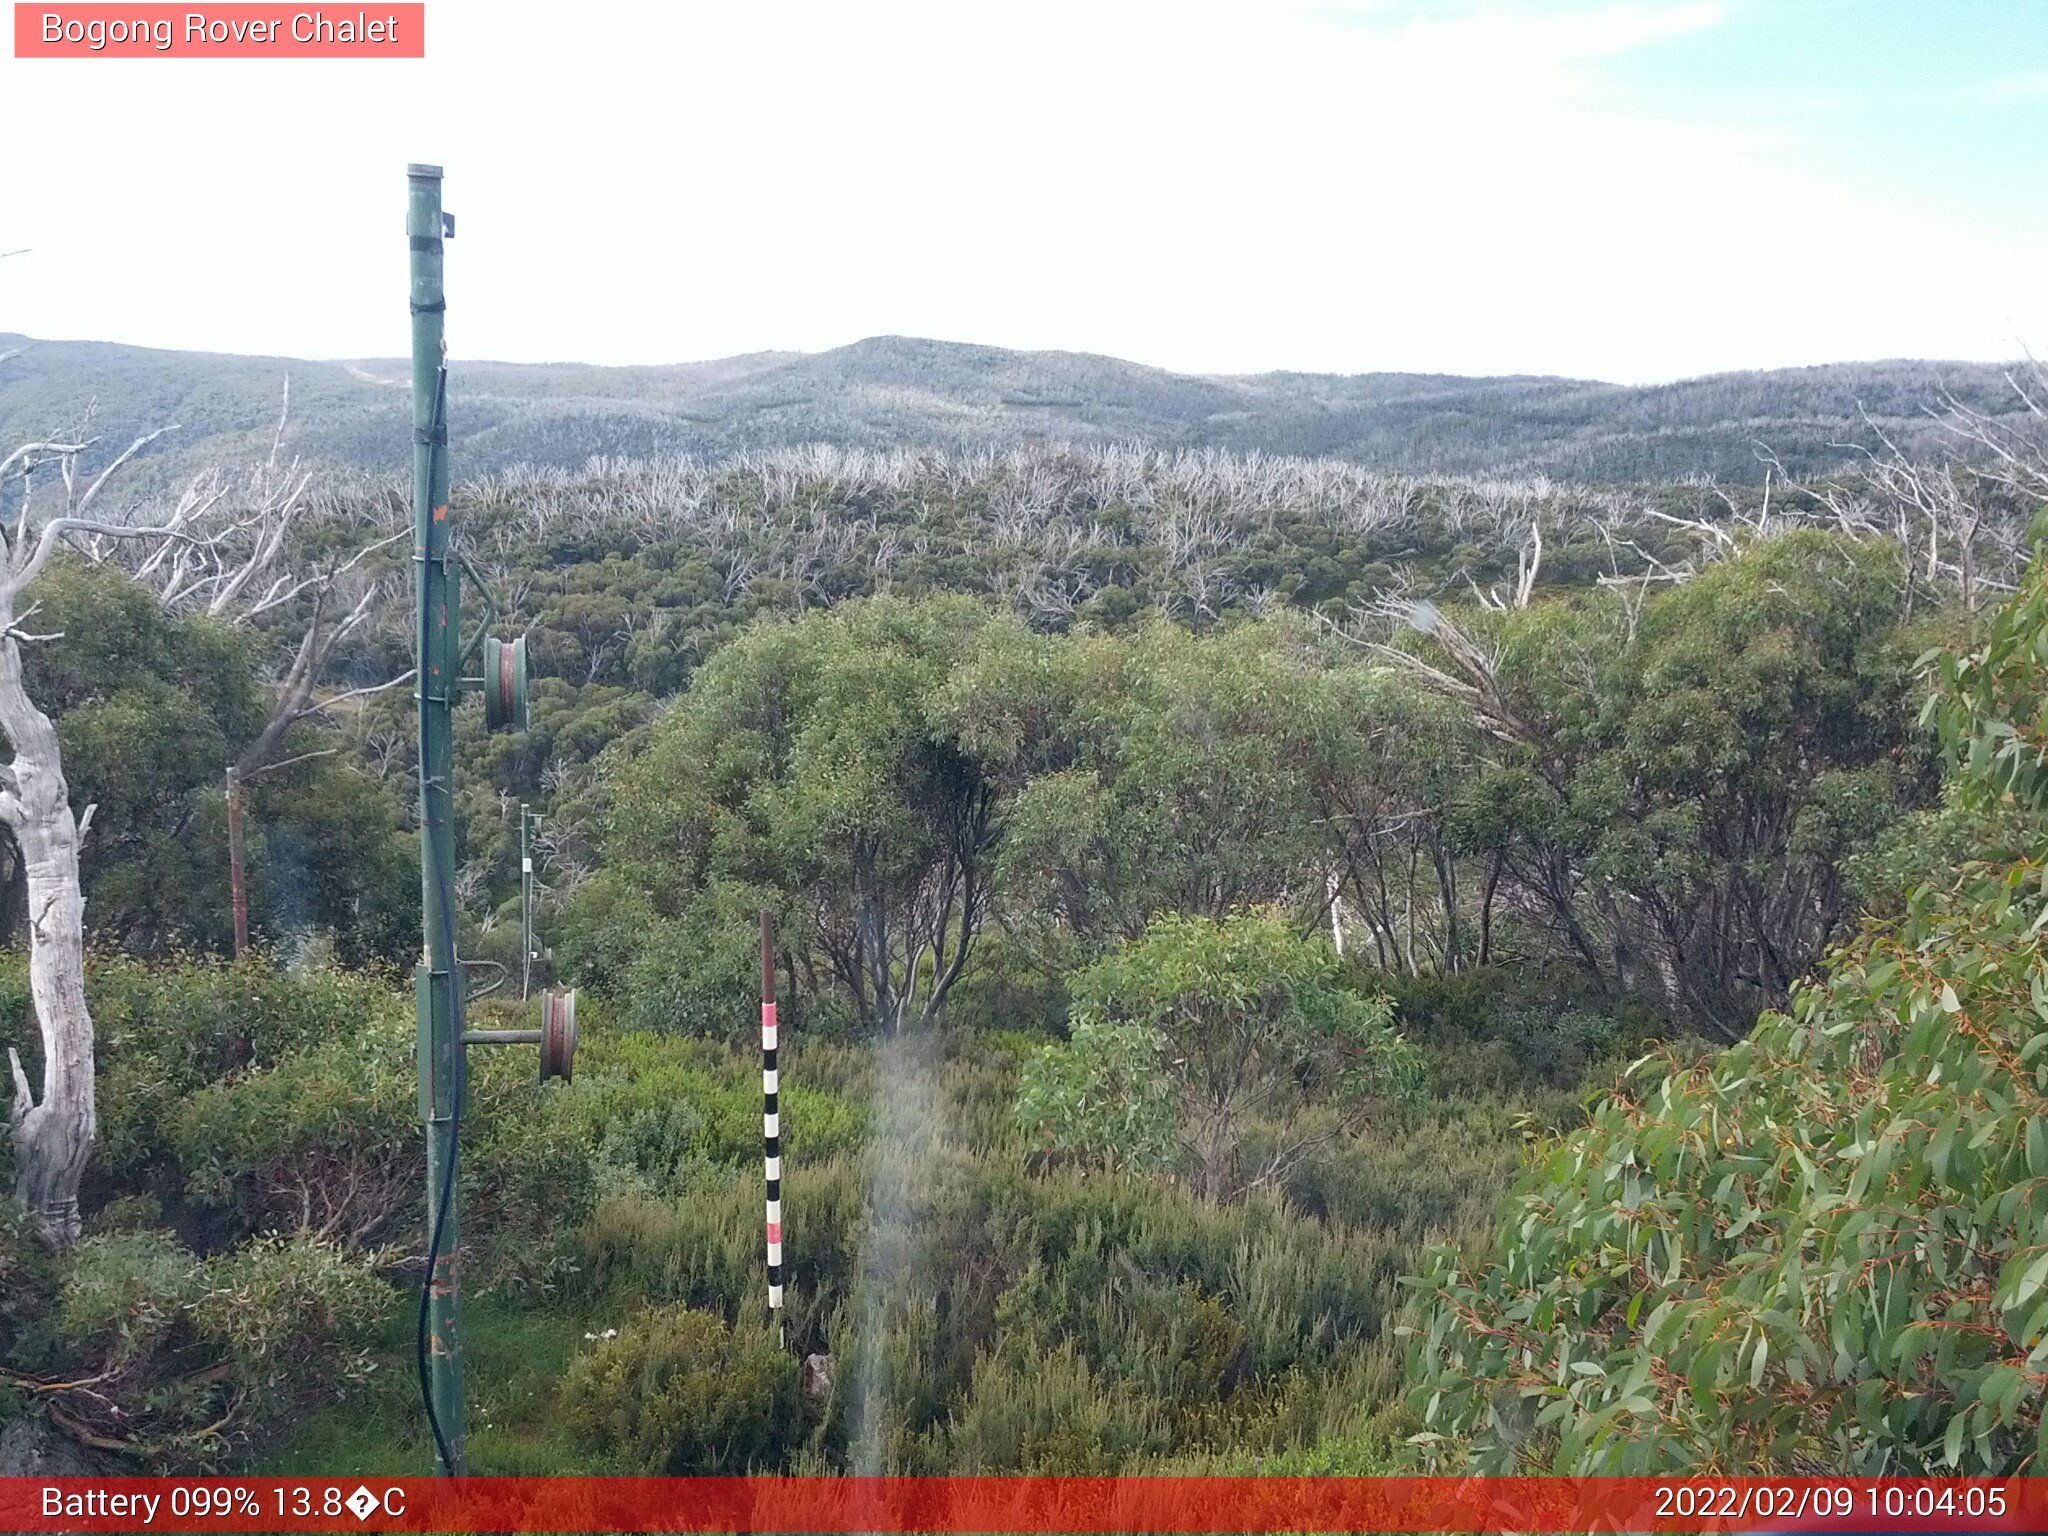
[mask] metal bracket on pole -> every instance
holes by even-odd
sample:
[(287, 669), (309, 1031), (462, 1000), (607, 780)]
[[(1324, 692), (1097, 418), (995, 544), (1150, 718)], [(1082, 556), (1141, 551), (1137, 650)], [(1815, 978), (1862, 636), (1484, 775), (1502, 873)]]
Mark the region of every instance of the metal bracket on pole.
[(576, 1012), (576, 989), (547, 989), (542, 996), (542, 1024), (539, 1028), (466, 1029), (460, 1039), (464, 1046), (540, 1045), (540, 1080), (544, 1083), (553, 1077), (568, 1081), (573, 1080), (573, 1062), (579, 1039)]

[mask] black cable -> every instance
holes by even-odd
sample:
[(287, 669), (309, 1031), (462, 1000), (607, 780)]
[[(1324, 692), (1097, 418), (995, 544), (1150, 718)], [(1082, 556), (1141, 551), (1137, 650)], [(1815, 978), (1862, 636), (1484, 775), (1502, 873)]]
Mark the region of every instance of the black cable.
[[(444, 948), (450, 967), (450, 1028), (456, 1029), (454, 1103), (449, 1125), (447, 1152), (430, 1237), (426, 1269), (421, 1287), (417, 1326), (417, 1369), (420, 1391), (441, 1466), (452, 1473), (456, 1469), (453, 1455), (434, 1405), (429, 1360), (431, 1298), (455, 1184), (462, 1107), (466, 1088), (463, 1052), (459, 1037), (459, 1003), (456, 996), (455, 941), (451, 874), (432, 857), (431, 829), (423, 825), (423, 848), (436, 871)], [(427, 686), (429, 654), (433, 636), (433, 614), (423, 601), (420, 606), (418, 665), (423, 700)], [(439, 371), (432, 433), (439, 442), (445, 442), (447, 371), (445, 363)], [(428, 774), (423, 731), (420, 767), (423, 821), (425, 814)]]
[(454, 1458), (434, 1405), (429, 1364), (430, 1302), (448, 1212), (451, 1206), (459, 1141), (463, 1090), (459, 1066), (455, 1106), (449, 1122), (448, 1152), (431, 1235), (427, 1268), (422, 1285), (418, 1318), (417, 1365), (422, 1398), (441, 1464), (451, 1472), (455, 1471)]
[(450, 1118), (447, 1153), (430, 1242), (427, 1267), (422, 1284), (418, 1318), (417, 1361), (421, 1394), (441, 1465), (452, 1473), (456, 1471), (455, 1460), (434, 1405), (429, 1364), (430, 1301), (455, 1183), (463, 1099), (466, 1087), (462, 1065), (462, 1049), (458, 1041), (456, 1049), (457, 1073), (454, 1108)]

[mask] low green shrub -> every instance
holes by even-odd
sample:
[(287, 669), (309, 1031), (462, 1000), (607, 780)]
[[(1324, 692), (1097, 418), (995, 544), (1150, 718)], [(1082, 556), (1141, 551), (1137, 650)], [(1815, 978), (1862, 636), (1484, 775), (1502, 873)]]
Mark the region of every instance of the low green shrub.
[(1552, 1088), (1573, 1088), (1601, 1078), (1669, 1031), (1669, 1026), (1634, 1003), (1584, 995), (1582, 983), (1538, 970), (1525, 974), (1499, 967), (1442, 975), (1377, 977), (1393, 996), (1400, 1029), (1425, 1053), (1433, 1090), (1446, 1098), (1480, 1098)]
[(1317, 1368), (1332, 1349), (1377, 1336), (1394, 1303), (1394, 1283), (1405, 1249), (1371, 1230), (1332, 1228), (1286, 1209), (1276, 1197), (1258, 1196), (1218, 1209), (1184, 1189), (1151, 1182), (1068, 1173), (1022, 1182), (1023, 1207), (998, 1205), (988, 1219), (1010, 1238), (1003, 1251), (1010, 1275), (1022, 1277), (1034, 1261), (1045, 1272), (1029, 1316), (1043, 1339), (1078, 1336), (1100, 1362), (1125, 1356), (1139, 1366), (1151, 1351), (1129, 1337), (1126, 1298), (1139, 1289), (1193, 1282), (1203, 1293), (1220, 1297), (1246, 1331), (1246, 1370), (1257, 1376), (1272, 1376), (1296, 1365)]
[(374, 1246), (420, 1220), (425, 1159), (412, 1071), (411, 1030), (387, 1017), (288, 1055), (270, 1069), (245, 1071), (196, 1091), (169, 1116), (168, 1138), (193, 1200), (234, 1209), (243, 1231), (305, 1231), (353, 1246)]
[(312, 1235), (264, 1239), (207, 1259), (198, 1258), (162, 1231), (123, 1231), (88, 1238), (64, 1259), (52, 1319), (70, 1382), (45, 1389), (42, 1401), (67, 1428), (130, 1446), (163, 1469), (218, 1466), (312, 1398), (335, 1396), (368, 1373), (368, 1346), (388, 1316), (397, 1294), (367, 1263)]
[(674, 1475), (736, 1473), (778, 1469), (801, 1439), (803, 1411), (795, 1359), (763, 1333), (735, 1333), (720, 1316), (683, 1307), (652, 1308), (627, 1322), (571, 1362), (561, 1387), (561, 1408), (572, 1436), (586, 1449), (615, 1461), (625, 1471)]
[[(371, 1024), (411, 1019), (412, 999), (376, 977), (319, 967), (289, 970), (261, 951), (235, 961), (195, 957), (154, 964), (99, 952), (88, 957), (86, 989), (96, 1035), (98, 1131), (92, 1175), (96, 1183), (121, 1191), (144, 1186), (167, 1195), (169, 1137), (181, 1106), (194, 1094), (246, 1068), (274, 1066), (288, 1055), (323, 1041), (353, 1036)], [(25, 955), (0, 955), (0, 1047), (15, 1045), (30, 1063), (40, 1058), (40, 1043), (30, 1014)]]
[(243, 1388), (270, 1398), (314, 1390), (314, 1383), (336, 1384), (360, 1380), (369, 1365), (363, 1349), (397, 1299), (392, 1287), (363, 1262), (350, 1257), (338, 1245), (302, 1235), (263, 1237), (206, 1262), (199, 1270), (200, 1287), (190, 1307), (198, 1333), (209, 1343), (225, 1351)]
[[(641, 1298), (660, 1304), (683, 1304), (735, 1317), (766, 1311), (762, 1185), (759, 1178), (725, 1176), (698, 1184), (678, 1199), (623, 1193), (604, 1196), (580, 1232), (579, 1254), (584, 1284), (590, 1294), (619, 1301)], [(858, 1163), (839, 1160), (793, 1170), (784, 1183), (785, 1300), (792, 1339), (808, 1347), (823, 1342), (813, 1323), (844, 1300), (852, 1284), (865, 1223), (864, 1184)]]
[(1290, 1206), (1343, 1229), (1371, 1229), (1414, 1243), (1479, 1236), (1490, 1227), (1524, 1161), (1526, 1141), (1538, 1124), (1580, 1124), (1586, 1116), (1577, 1096), (1560, 1092), (1522, 1103), (1495, 1098), (1479, 1100), (1442, 1099), (1325, 1146), (1293, 1171), (1284, 1189)]
[(109, 1369), (120, 1370), (152, 1354), (187, 1320), (202, 1283), (194, 1256), (165, 1231), (111, 1233), (81, 1242), (65, 1267), (56, 1311), (57, 1335), (77, 1355), (92, 1357)]
[(1017, 1117), (1043, 1157), (1184, 1174), (1210, 1201), (1226, 1201), (1277, 1184), (1313, 1148), (1421, 1096), (1422, 1060), (1393, 1026), (1388, 999), (1352, 989), (1335, 952), (1319, 936), (1307, 939), (1275, 912), (1252, 909), (1219, 920), (1168, 913), (1154, 917), (1142, 934), (1069, 978), (1074, 1012), (1068, 1041), (1045, 1047), (1022, 1068)]
[(1123, 1471), (1141, 1458), (1156, 1456), (1174, 1447), (1168, 1404), (1101, 1380), (1072, 1341), (1065, 1341), (1045, 1356), (1013, 1347), (997, 1348), (978, 1360), (965, 1398), (940, 1435), (947, 1470), (963, 1474), (1026, 1473), (1049, 1475), (1107, 1475)]
[[(237, 1233), (305, 1233), (364, 1250), (421, 1228), (426, 1211), (424, 1146), (418, 1119), (414, 1025), (385, 1016), (281, 1058), (274, 1066), (244, 1070), (196, 1092), (170, 1118), (169, 1142), (190, 1199), (232, 1214)], [(561, 1108), (563, 1088), (538, 1084), (529, 1052), (473, 1050), (462, 1154), (465, 1244), (479, 1279), (525, 1289), (543, 1283), (558, 1247), (592, 1206), (596, 1177), (574, 1113)]]
[[(578, 1138), (592, 1149), (607, 1190), (661, 1196), (691, 1182), (692, 1170), (707, 1165), (721, 1169), (758, 1165), (762, 1156), (762, 1096), (758, 1051), (735, 1050), (706, 1041), (633, 1032), (592, 1036), (573, 1085), (562, 1095), (559, 1113)], [(792, 1066), (780, 1096), (785, 1154), (806, 1163), (828, 1160), (860, 1146), (868, 1123), (865, 1109), (798, 1076)]]

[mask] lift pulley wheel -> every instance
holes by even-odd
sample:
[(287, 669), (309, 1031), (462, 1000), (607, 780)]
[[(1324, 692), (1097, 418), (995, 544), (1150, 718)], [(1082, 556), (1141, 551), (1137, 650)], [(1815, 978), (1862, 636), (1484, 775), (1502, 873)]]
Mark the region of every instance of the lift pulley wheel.
[(487, 726), (492, 729), (525, 729), (528, 721), (528, 681), (525, 636), (506, 642), (487, 637), (482, 649), (483, 687)]
[(549, 989), (543, 993), (543, 1021), (540, 1048), (542, 1082), (557, 1076), (566, 1082), (572, 1080), (573, 1060), (577, 1045), (576, 994), (574, 989)]

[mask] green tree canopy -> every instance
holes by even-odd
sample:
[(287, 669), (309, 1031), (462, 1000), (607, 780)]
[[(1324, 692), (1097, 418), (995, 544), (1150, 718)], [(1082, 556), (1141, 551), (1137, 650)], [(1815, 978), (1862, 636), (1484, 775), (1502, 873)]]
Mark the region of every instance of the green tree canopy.
[(1389, 1003), (1345, 986), (1334, 954), (1321, 939), (1306, 940), (1271, 914), (1243, 911), (1220, 920), (1169, 914), (1073, 979), (1075, 1030), (1068, 1044), (1046, 1047), (1025, 1071), (1018, 1108), (1027, 1127), (1055, 1149), (1143, 1164), (1183, 1163), (1203, 1197), (1219, 1201), (1275, 1185), (1312, 1149), (1360, 1124), (1375, 1102), (1418, 1083), (1417, 1058), (1391, 1027)]
[(1759, 1008), (1780, 1001), (1841, 934), (1852, 913), (1842, 863), (1930, 790), (1932, 759), (1913, 737), (1908, 691), (1925, 635), (1906, 619), (1906, 589), (1893, 548), (1812, 530), (1756, 543), (1681, 585), (1640, 598), (1609, 592), (1478, 619), (1485, 712), (1502, 741), (1483, 768), (1443, 800), (1461, 845), (1492, 851), (1526, 921), (1587, 971), (1674, 1018), (1739, 1038)]
[(1673, 1469), (2013, 1473), (2038, 1456), (2048, 1349), (2048, 783), (2048, 675), (2039, 654), (2048, 625), (2048, 565), (2037, 562), (2020, 597), (1997, 617), (1987, 646), (1945, 662), (1935, 708), (1955, 775), (1950, 815), (1978, 818), (1975, 856), (1947, 864), (1956, 837), (1941, 835), (1894, 916), (1870, 923), (1782, 1013), (1766, 1013), (1751, 1037), (1713, 1059), (1646, 1058), (1582, 1130), (1547, 1151), (1524, 1179), (1494, 1251), (1472, 1262), (1440, 1251), (1423, 1277), (1412, 1361), (1427, 1443), (1438, 1456), (1496, 1469), (1640, 1473)]
[(950, 675), (982, 646), (1003, 644), (1014, 625), (964, 598), (909, 604), (877, 598), (789, 622), (757, 624), (714, 657), (644, 750), (622, 765), (615, 785), (610, 846), (621, 877), (649, 901), (657, 918), (705, 935), (744, 923), (746, 904), (729, 898), (737, 888), (779, 907), (791, 961), (814, 998), (827, 991), (847, 1000), (862, 1021), (898, 1027), (939, 1017), (986, 917), (1000, 808), (994, 783), (937, 709)]
[(24, 649), (24, 670), (31, 695), (55, 721), (74, 808), (96, 807), (80, 860), (92, 936), (146, 952), (181, 942), (209, 942), (215, 935), (196, 914), (225, 915), (227, 862), (224, 836), (204, 837), (201, 791), (216, 788), (237, 747), (262, 727), (265, 707), (257, 685), (258, 645), (252, 637), (200, 617), (173, 618), (121, 571), (66, 562), (43, 577), (31, 631), (62, 636)]

